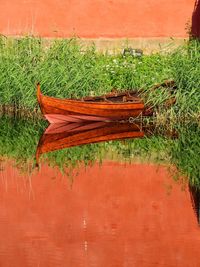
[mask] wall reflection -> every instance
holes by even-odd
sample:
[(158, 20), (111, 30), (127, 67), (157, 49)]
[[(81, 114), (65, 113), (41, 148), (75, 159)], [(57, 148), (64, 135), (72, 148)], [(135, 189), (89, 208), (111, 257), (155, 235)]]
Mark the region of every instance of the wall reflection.
[(16, 168), (12, 167), (10, 162), (6, 162), (0, 174), (0, 266), (68, 266), (72, 267), (87, 266), (149, 266), (200, 266), (200, 260), (198, 256), (200, 241), (200, 233), (191, 201), (190, 192), (187, 185), (183, 191), (182, 186), (174, 181), (170, 175), (167, 167), (147, 164), (122, 164), (115, 162), (104, 162), (101, 167), (97, 165), (83, 169), (79, 173), (71, 187), (67, 177), (62, 175), (58, 170), (42, 165), (40, 170), (30, 177), (21, 175)]

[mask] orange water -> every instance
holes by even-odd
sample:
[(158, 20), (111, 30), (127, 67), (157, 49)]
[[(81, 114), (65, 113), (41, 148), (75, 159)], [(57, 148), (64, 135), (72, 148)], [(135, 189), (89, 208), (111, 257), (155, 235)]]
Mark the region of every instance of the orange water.
[(153, 266), (186, 267), (200, 266), (200, 231), (198, 227), (196, 216), (193, 210), (188, 189), (182, 190), (180, 184), (175, 183), (165, 167), (143, 164), (133, 164), (125, 166), (119, 163), (104, 162), (101, 168), (97, 165), (83, 169), (74, 179), (73, 184), (69, 183), (69, 178), (63, 176), (56, 170), (43, 165), (39, 171), (30, 176), (21, 174), (7, 162), (0, 174), (0, 266), (6, 267), (25, 266), (38, 267), (82, 267), (90, 266), (101, 267), (149, 267)]

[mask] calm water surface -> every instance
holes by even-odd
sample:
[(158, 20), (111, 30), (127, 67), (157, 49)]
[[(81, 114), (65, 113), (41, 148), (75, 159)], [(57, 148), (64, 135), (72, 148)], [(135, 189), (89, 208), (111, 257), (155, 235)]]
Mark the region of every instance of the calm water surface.
[(106, 161), (100, 166), (96, 164), (87, 168), (82, 168), (71, 184), (68, 177), (62, 174), (59, 170), (43, 164), (39, 171), (35, 170), (31, 175), (22, 174), (10, 161), (6, 161), (1, 164), (0, 181), (0, 266), (64, 266), (74, 267), (85, 266), (111, 267), (131, 266), (181, 266), (200, 266), (200, 230), (198, 226), (197, 217), (192, 204), (191, 194), (186, 184), (185, 189), (181, 184), (174, 181), (166, 167), (153, 164), (123, 164), (116, 162)]
[[(162, 135), (152, 135), (148, 128), (148, 138), (88, 145), (70, 148), (61, 151), (48, 153), (48, 157), (42, 154), (39, 169), (35, 167), (35, 154), (38, 142), (45, 126), (37, 122), (14, 121), (8, 118), (1, 118), (0, 139), (0, 267), (134, 267), (200, 267), (200, 240), (199, 213), (200, 195), (197, 189), (200, 177), (199, 158), (200, 140), (199, 127), (181, 129), (174, 135), (175, 139), (167, 134), (167, 138)], [(42, 153), (52, 147), (57, 148), (57, 138), (63, 147), (63, 139), (70, 143), (71, 137), (59, 131), (59, 135), (45, 136)], [(187, 174), (190, 182), (182, 176), (177, 176), (177, 168)], [(134, 128), (137, 136), (142, 134), (140, 129)], [(103, 128), (102, 133), (108, 133), (111, 129)], [(78, 135), (75, 129), (73, 136), (75, 142)], [(197, 186), (191, 187), (191, 181)], [(85, 138), (92, 138), (88, 133)]]

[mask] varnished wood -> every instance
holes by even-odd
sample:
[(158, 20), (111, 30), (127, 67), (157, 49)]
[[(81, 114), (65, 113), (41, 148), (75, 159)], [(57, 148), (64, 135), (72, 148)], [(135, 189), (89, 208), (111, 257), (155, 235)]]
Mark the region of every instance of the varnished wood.
[(144, 112), (149, 113), (153, 113), (150, 110), (146, 112), (143, 101), (139, 97), (136, 92), (115, 93), (111, 93), (107, 95), (98, 97), (89, 97), (78, 100), (72, 99), (60, 99), (52, 97), (44, 96), (41, 92), (40, 85), (38, 82), (37, 87), (37, 98), (42, 112), (44, 116), (50, 114), (58, 114), (68, 116), (68, 115), (72, 116), (76, 115), (81, 116), (97, 116), (97, 118), (102, 118), (100, 117), (108, 118), (111, 120), (120, 120), (125, 119), (130, 117), (134, 117), (138, 116)]

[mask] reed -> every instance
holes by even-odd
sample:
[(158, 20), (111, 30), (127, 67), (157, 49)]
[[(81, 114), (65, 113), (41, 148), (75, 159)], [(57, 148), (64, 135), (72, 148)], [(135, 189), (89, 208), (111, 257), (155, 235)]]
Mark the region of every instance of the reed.
[[(103, 94), (110, 91), (114, 88), (119, 91), (126, 89), (138, 89), (145, 103), (155, 108), (156, 120), (157, 124), (164, 125), (169, 130), (175, 127), (179, 133), (179, 139), (172, 140), (159, 135), (148, 138), (123, 142), (114, 142), (81, 147), (54, 153), (48, 155), (50, 163), (61, 166), (73, 166), (84, 161), (88, 164), (94, 160), (101, 160), (112, 150), (122, 158), (130, 159), (138, 156), (144, 158), (155, 156), (155, 160), (171, 162), (176, 165), (181, 172), (189, 177), (192, 184), (200, 187), (200, 179), (198, 159), (199, 155), (200, 93), (200, 41), (193, 40), (173, 52), (166, 54), (155, 54), (139, 57), (117, 54), (110, 55), (97, 52), (94, 46), (84, 47), (78, 39), (64, 40), (56, 40), (47, 45), (43, 39), (30, 37), (15, 39), (0, 36), (0, 113), (8, 113), (12, 118), (1, 118), (0, 137), (0, 157), (8, 157), (26, 162), (33, 159), (36, 145), (45, 123), (35, 119), (40, 116), (36, 99), (36, 82), (40, 81), (43, 92), (51, 96), (60, 97), (78, 97)], [(176, 101), (174, 106), (166, 108), (165, 103), (171, 97), (166, 89), (160, 88), (150, 90), (154, 84), (162, 82), (167, 79), (174, 79), (178, 88), (175, 93)], [(18, 122), (14, 117), (19, 116), (32, 118), (29, 122), (23, 119)], [(192, 125), (188, 124), (193, 121)]]
[(175, 94), (176, 98), (176, 104), (173, 108), (177, 118), (183, 118), (189, 116), (192, 118), (199, 119), (200, 107), (199, 102), (200, 98), (200, 94), (199, 90), (200, 82), (199, 76), (200, 68), (199, 58), (200, 54), (200, 45), (198, 41), (193, 41), (178, 49), (174, 52), (166, 54), (155, 54), (136, 57), (129, 55), (116, 54), (110, 55), (97, 52), (94, 46), (84, 47), (78, 39), (74, 39), (68, 40), (64, 39), (52, 41), (47, 47), (44, 40), (39, 38), (27, 37), (17, 39), (7, 38), (1, 35), (0, 40), (0, 101), (1, 111), (5, 105), (11, 110), (26, 110), (37, 115), (38, 107), (36, 99), (36, 82), (40, 81), (43, 92), (51, 96), (60, 97), (78, 97), (103, 94), (110, 91), (114, 88), (119, 91), (126, 89), (143, 89), (144, 94), (140, 96), (144, 98), (146, 104), (156, 107), (157, 111), (162, 114), (165, 109), (164, 102), (170, 97), (166, 90), (160, 89), (155, 91), (149, 90), (154, 84), (159, 83), (167, 79), (175, 79), (178, 88)]
[(177, 102), (175, 108), (178, 117), (182, 117), (182, 114), (187, 115), (191, 117), (197, 117), (198, 121), (200, 121), (200, 62), (200, 41), (196, 40), (193, 40), (183, 46), (178, 48), (175, 52), (171, 54), (170, 65), (172, 71), (172, 75), (177, 85), (178, 89), (176, 95)]
[(160, 82), (164, 79), (169, 78), (170, 74), (169, 60), (168, 56), (162, 56), (158, 54), (137, 58), (130, 56), (123, 57), (122, 55), (110, 55), (97, 53), (94, 46), (84, 48), (77, 39), (67, 40), (53, 40), (50, 46), (46, 48), (43, 39), (27, 37), (19, 39), (13, 39), (2, 37), (0, 39), (0, 104), (12, 105), (18, 107), (25, 107), (33, 109), (37, 107), (35, 92), (35, 85), (37, 81), (40, 81), (44, 92), (50, 95), (60, 97), (77, 97), (102, 94), (109, 91), (113, 88), (120, 90), (135, 88), (146, 88), (150, 87), (155, 83)]

